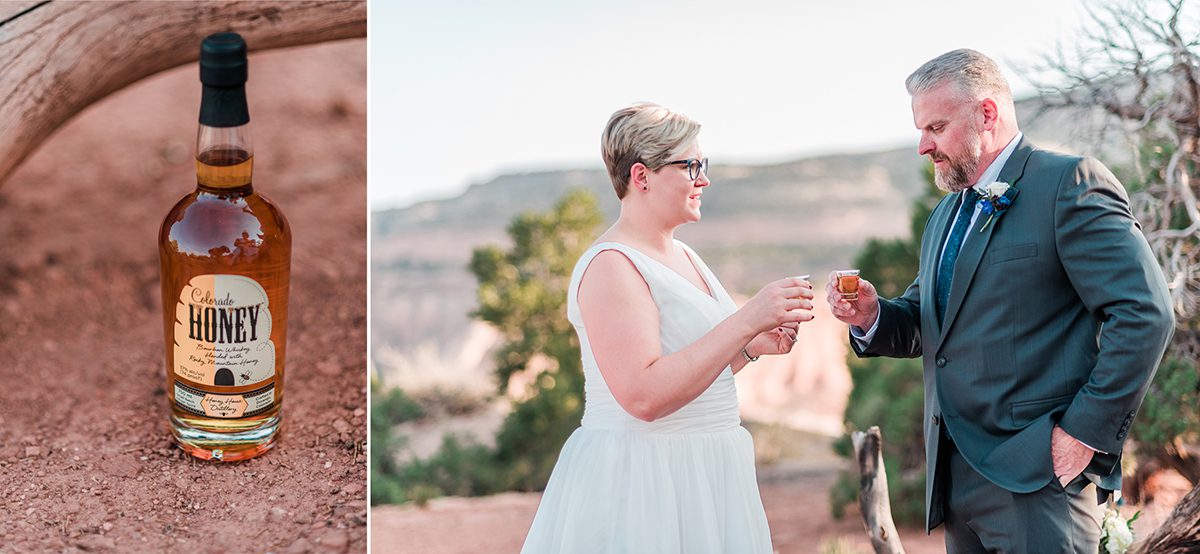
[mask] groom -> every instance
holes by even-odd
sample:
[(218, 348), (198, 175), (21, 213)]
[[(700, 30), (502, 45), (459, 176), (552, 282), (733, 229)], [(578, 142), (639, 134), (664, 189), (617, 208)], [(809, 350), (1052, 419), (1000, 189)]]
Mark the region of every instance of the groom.
[(1098, 501), (1121, 487), (1120, 458), (1124, 441), (1173, 330), (1173, 313), (1165, 280), (1131, 210), (1123, 187), (1099, 161), (1039, 150), (1019, 132), (1011, 90), (995, 62), (980, 53), (965, 49), (949, 52), (924, 64), (907, 79), (915, 124), (921, 133), (919, 153), (933, 160), (937, 185), (949, 193), (932, 212), (923, 235), (918, 276), (900, 298), (879, 300), (873, 286), (864, 279), (857, 301), (844, 301), (832, 285), (826, 288), (834, 316), (851, 325), (851, 344), (858, 356), (924, 357), (927, 531), (945, 522), (947, 552), (1096, 553), (1100, 534)]

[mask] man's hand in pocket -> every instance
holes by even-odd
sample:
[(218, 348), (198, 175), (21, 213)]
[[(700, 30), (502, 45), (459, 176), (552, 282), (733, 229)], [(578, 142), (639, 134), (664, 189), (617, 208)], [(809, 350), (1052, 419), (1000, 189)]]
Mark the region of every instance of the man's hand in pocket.
[(1053, 428), (1051, 440), (1051, 451), (1054, 474), (1064, 488), (1071, 481), (1081, 474), (1091, 461), (1095, 451), (1070, 435), (1057, 425)]

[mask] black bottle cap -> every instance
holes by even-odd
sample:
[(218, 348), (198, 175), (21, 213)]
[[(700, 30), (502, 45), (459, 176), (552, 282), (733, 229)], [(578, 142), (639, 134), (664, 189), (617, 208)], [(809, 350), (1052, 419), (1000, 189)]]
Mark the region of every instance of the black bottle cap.
[(200, 57), (200, 80), (205, 85), (221, 87), (243, 86), (247, 79), (247, 50), (245, 41), (239, 34), (230, 32), (212, 34), (202, 41)]
[(202, 41), (200, 57), (200, 79), (203, 85), (199, 120), (201, 124), (214, 127), (231, 127), (249, 124), (249, 117), (245, 91), (248, 72), (246, 43), (240, 34), (229, 32), (210, 35)]

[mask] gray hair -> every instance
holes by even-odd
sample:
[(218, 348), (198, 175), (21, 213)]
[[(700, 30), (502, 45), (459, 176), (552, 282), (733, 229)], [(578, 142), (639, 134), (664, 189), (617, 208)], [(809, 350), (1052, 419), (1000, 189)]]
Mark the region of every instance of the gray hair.
[(1013, 106), (1011, 89), (999, 67), (993, 60), (979, 52), (969, 49), (958, 49), (943, 54), (925, 63), (906, 79), (905, 85), (910, 95), (915, 95), (926, 92), (945, 83), (952, 84), (965, 102), (990, 97), (1002, 106)]
[(671, 155), (692, 142), (700, 132), (700, 125), (684, 115), (654, 103), (637, 103), (612, 113), (602, 135), (602, 156), (618, 198), (623, 199), (628, 190), (631, 167), (640, 162), (653, 171), (665, 165)]

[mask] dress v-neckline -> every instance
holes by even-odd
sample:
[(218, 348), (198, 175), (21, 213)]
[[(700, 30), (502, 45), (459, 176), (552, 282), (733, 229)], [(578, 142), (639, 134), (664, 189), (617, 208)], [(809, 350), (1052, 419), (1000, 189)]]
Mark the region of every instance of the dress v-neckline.
[(656, 264), (687, 284), (689, 288), (701, 295), (716, 303), (720, 303), (720, 300), (716, 297), (715, 288), (710, 281), (707, 274), (692, 256), (688, 249), (676, 241), (672, 244), (679, 244), (691, 264), (707, 288), (709, 292), (706, 292), (679, 272), (655, 258), (630, 245), (624, 243), (613, 241), (603, 241), (594, 246), (599, 247), (605, 244), (616, 244), (632, 250)]

